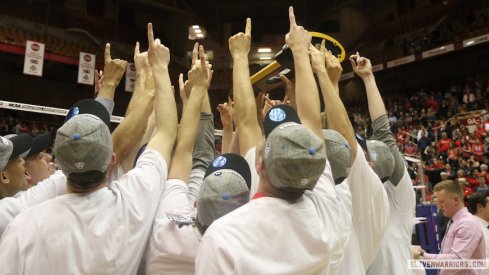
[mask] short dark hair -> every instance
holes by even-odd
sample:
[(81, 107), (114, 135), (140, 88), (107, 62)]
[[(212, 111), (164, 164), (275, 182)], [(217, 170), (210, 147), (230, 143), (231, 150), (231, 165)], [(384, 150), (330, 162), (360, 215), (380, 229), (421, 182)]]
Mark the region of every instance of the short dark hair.
[(73, 185), (76, 189), (80, 190), (84, 190), (84, 189), (88, 190), (100, 184), (105, 178), (107, 174), (107, 171), (103, 172), (97, 171), (95, 170), (91, 170), (86, 172), (80, 173), (72, 173), (68, 175), (68, 184)]
[(475, 215), (477, 211), (477, 204), (481, 204), (484, 208), (486, 206), (487, 202), (486, 196), (487, 198), (489, 195), (489, 191), (487, 190), (480, 190), (476, 192), (468, 197), (468, 208), (469, 212)]

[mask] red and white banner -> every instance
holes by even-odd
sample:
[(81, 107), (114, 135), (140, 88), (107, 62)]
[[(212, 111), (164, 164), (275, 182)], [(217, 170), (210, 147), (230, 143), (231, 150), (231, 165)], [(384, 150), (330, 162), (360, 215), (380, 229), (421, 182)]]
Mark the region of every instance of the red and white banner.
[(26, 40), (26, 47), (24, 64), (23, 73), (27, 75), (42, 76), (43, 70), (43, 65), (45, 48), (45, 44), (37, 42)]
[(86, 53), (84, 52), (80, 52), (79, 59), (78, 81), (79, 84), (93, 85), (94, 83), (94, 76), (95, 66), (96, 56), (93, 54)]
[(125, 88), (125, 91), (128, 92), (133, 92), (136, 78), (136, 71), (135, 64), (133, 63), (128, 63), (127, 67), (126, 68)]
[(458, 119), (460, 124), (468, 126), (471, 125), (477, 125), (481, 124), (481, 117), (479, 116), (474, 116), (470, 117), (461, 117)]

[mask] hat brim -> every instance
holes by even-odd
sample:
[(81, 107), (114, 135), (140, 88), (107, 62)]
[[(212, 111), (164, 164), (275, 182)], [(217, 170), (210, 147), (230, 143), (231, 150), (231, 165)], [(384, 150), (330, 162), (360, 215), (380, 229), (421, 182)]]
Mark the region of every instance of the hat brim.
[(357, 141), (360, 145), (364, 151), (368, 151), (367, 145), (367, 141), (360, 133), (356, 133), (355, 136)]
[(294, 122), (300, 124), (301, 124), (300, 118), (294, 108), (288, 105), (282, 104), (273, 107), (268, 111), (264, 118), (263, 124), (265, 137), (266, 137), (278, 126), (284, 123), (290, 122)]
[(19, 156), (23, 158), (27, 156), (32, 145), (32, 137), (28, 134), (22, 134), (10, 138), (9, 140), (11, 141), (13, 145), (13, 149), (10, 157), (9, 160), (13, 159)]
[[(249, 166), (245, 159), (239, 155), (230, 153), (227, 154), (223, 154), (219, 156), (211, 163), (206, 171), (204, 178), (213, 173), (220, 170), (224, 169), (228, 169), (233, 170), (242, 176), (250, 190), (251, 184), (251, 171)], [(225, 159), (224, 163), (217, 160), (221, 160)]]
[(79, 114), (90, 114), (94, 115), (98, 117), (110, 128), (110, 115), (104, 105), (97, 101), (93, 99), (84, 99), (75, 103), (70, 109), (66, 117), (64, 122)]
[(46, 132), (39, 135), (32, 139), (32, 145), (30, 150), (26, 157), (30, 157), (36, 155), (50, 147), (52, 143), (52, 136), (50, 132)]

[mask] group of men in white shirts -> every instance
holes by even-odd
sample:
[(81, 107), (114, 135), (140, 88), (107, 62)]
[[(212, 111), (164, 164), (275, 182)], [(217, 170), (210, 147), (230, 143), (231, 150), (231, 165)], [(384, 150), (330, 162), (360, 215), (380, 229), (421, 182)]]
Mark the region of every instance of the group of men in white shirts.
[[(408, 267), (415, 206), (415, 195), (401, 154), (391, 133), (385, 108), (375, 82), (370, 61), (357, 53), (349, 57), (353, 70), (365, 84), (373, 130), (373, 140), (366, 140), (356, 136), (339, 95), (338, 82), (342, 69), (338, 59), (325, 49), (324, 42), (317, 48), (311, 45), (311, 36), (303, 27), (296, 24), (294, 12), (289, 8), (290, 30), (284, 38), (294, 57), (295, 84), (287, 91), (291, 104), (272, 106), (259, 123), (247, 59), (251, 43), (251, 20), (247, 18), (245, 31), (229, 38), (229, 47), (233, 60), (233, 81), (234, 117), (236, 150), (223, 147), (224, 154), (214, 157), (214, 122), (207, 92), (212, 78), (212, 67), (205, 59), (203, 46), (196, 43), (187, 82), (180, 81), (180, 95), (184, 104), (180, 122), (168, 70), (170, 52), (153, 34), (152, 24), (148, 24), (148, 52), (141, 53), (137, 42), (134, 56), (137, 73), (134, 93), (123, 121), (111, 134), (109, 129), (113, 95), (128, 62), (110, 59), (110, 45), (106, 46), (104, 76), (97, 99), (85, 99), (73, 105), (64, 124), (58, 130), (54, 144), (57, 172), (48, 164), (49, 174), (29, 190), (24, 182), (1, 197), (0, 204), (0, 274), (373, 274), (412, 274)], [(24, 173), (20, 167), (25, 152), (35, 143), (24, 136), (0, 139), (2, 186), (12, 184)], [(324, 99), (327, 129), (322, 129), (319, 91)]]

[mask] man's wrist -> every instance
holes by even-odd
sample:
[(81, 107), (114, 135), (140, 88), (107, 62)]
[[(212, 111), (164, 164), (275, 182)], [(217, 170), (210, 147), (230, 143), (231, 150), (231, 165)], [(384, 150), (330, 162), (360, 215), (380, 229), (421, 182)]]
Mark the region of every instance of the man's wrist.
[(374, 74), (372, 73), (374, 72), (370, 72), (366, 74), (361, 76), (362, 80), (365, 82), (370, 80), (374, 80), (375, 78)]

